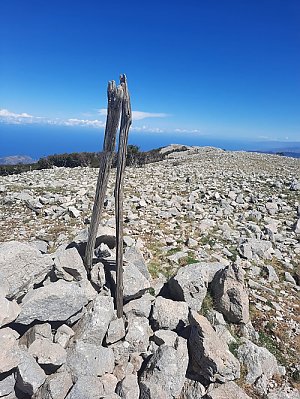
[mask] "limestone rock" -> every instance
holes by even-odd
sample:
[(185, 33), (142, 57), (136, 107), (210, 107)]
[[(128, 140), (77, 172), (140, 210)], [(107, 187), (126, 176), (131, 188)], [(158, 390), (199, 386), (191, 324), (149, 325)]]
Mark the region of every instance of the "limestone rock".
[(29, 347), (28, 351), (37, 361), (40, 366), (45, 370), (49, 372), (53, 372), (63, 364), (66, 362), (66, 358), (67, 354), (64, 348), (60, 345), (52, 342), (47, 339), (36, 339)]
[(174, 301), (160, 296), (158, 296), (155, 301), (153, 307), (153, 311), (151, 319), (155, 329), (160, 329), (179, 330), (183, 328), (187, 324), (188, 318), (188, 312), (189, 312), (187, 303), (185, 302)]
[(76, 341), (68, 351), (67, 354), (67, 364), (71, 370), (74, 376), (101, 376), (107, 373), (112, 373), (114, 366), (114, 355), (112, 349), (103, 347), (98, 344), (94, 344), (88, 343), (81, 341)]
[(20, 358), (20, 353), (17, 340), (19, 336), (17, 332), (8, 327), (0, 329), (0, 374), (8, 372), (13, 369), (19, 364)]
[(203, 316), (198, 314), (194, 311), (191, 311), (190, 316), (191, 332), (189, 340), (190, 356), (190, 364), (193, 371), (196, 374), (211, 382), (225, 382), (239, 378), (240, 372), (240, 366), (238, 361), (229, 350), (225, 342), (221, 342), (213, 328), (207, 319)]
[[(150, 283), (133, 263), (129, 262), (125, 262), (123, 270), (123, 284), (124, 290), (123, 288), (124, 301), (127, 302), (133, 299), (141, 297), (150, 287)], [(116, 273), (115, 264), (105, 264), (105, 268), (110, 275), (114, 286), (116, 286)]]
[(154, 332), (153, 338), (154, 342), (159, 346), (165, 344), (165, 345), (174, 347), (176, 341), (178, 336), (177, 335), (174, 331), (166, 330), (158, 330)]
[(94, 376), (79, 376), (75, 384), (65, 399), (94, 399), (103, 398), (103, 385), (100, 380), (100, 379)]
[(68, 281), (77, 280), (77, 281), (82, 280), (87, 278), (87, 274), (81, 257), (76, 249), (77, 248), (69, 248), (63, 251), (59, 251), (56, 255), (54, 259), (55, 273), (58, 278), (62, 278)]
[(192, 380), (185, 378), (185, 382), (180, 395), (178, 399), (199, 399), (203, 397), (204, 397), (206, 390), (205, 388), (200, 382)]
[(247, 371), (246, 380), (249, 384), (253, 384), (259, 393), (265, 395), (267, 392), (267, 385), (269, 380), (275, 375), (283, 375), (283, 368), (278, 366), (277, 360), (274, 355), (269, 352), (266, 348), (257, 346), (257, 345), (246, 339), (244, 339), (244, 343), (238, 348), (237, 356), (241, 363), (245, 364)]
[(105, 296), (98, 294), (94, 301), (89, 304), (86, 312), (78, 323), (74, 328), (75, 334), (74, 338), (81, 341), (97, 345), (101, 345), (104, 337), (107, 331), (109, 325), (114, 316), (114, 311), (113, 298), (109, 296)]
[(39, 389), (33, 398), (36, 399), (65, 399), (73, 384), (71, 376), (67, 371), (63, 371), (47, 376), (47, 377), (43, 385)]
[(127, 375), (123, 380), (118, 383), (116, 389), (116, 393), (123, 399), (139, 399), (140, 390), (138, 384), (137, 375), (131, 374), (132, 375)]
[(239, 386), (232, 381), (220, 385), (216, 388), (215, 388), (207, 394), (207, 399), (229, 399), (227, 398), (234, 399), (251, 399)]
[(11, 301), (7, 299), (2, 295), (2, 291), (0, 289), (0, 327), (1, 327), (14, 321), (18, 316), (21, 310), (20, 306), (19, 306), (15, 300)]
[(149, 338), (152, 333), (149, 323), (148, 319), (144, 317), (140, 317), (133, 314), (128, 314), (128, 328), (127, 333), (125, 339), (128, 344), (129, 342), (129, 352), (137, 352), (139, 353), (146, 352), (149, 342)]
[(234, 264), (220, 271), (216, 274), (211, 286), (217, 309), (221, 312), (228, 321), (235, 323), (243, 323), (245, 324), (249, 322), (249, 299), (244, 284), (244, 273), (241, 268)]
[(14, 374), (5, 375), (7, 374), (0, 376), (0, 397), (2, 398), (3, 396), (7, 397), (7, 395), (11, 394), (14, 390), (15, 383), (15, 379)]
[(216, 272), (225, 267), (220, 263), (198, 263), (192, 264), (180, 268), (176, 275), (169, 280), (169, 287), (170, 293), (172, 298), (179, 301), (185, 301), (189, 307), (197, 311), (201, 310), (202, 302), (206, 295), (208, 283), (212, 280)]
[(173, 399), (178, 397), (181, 391), (185, 381), (185, 376), (188, 364), (188, 355), (186, 341), (179, 336), (174, 347), (163, 345), (159, 347), (155, 353), (150, 359), (140, 378), (140, 399)]
[(153, 296), (148, 293), (146, 293), (140, 298), (131, 301), (124, 305), (124, 313), (126, 314), (130, 312), (134, 313), (138, 316), (149, 318), (151, 307), (155, 299)]
[(4, 242), (0, 244), (0, 281), (3, 280), (8, 284), (8, 291), (6, 296), (10, 299), (14, 298), (18, 298), (28, 291), (33, 285), (41, 282), (51, 270), (53, 262), (49, 255), (42, 255), (39, 250), (27, 244), (15, 241), (10, 241), (8, 242)]
[(36, 339), (47, 339), (51, 341), (52, 341), (53, 337), (52, 336), (51, 325), (48, 323), (44, 323), (42, 324), (37, 324), (27, 330), (24, 335), (20, 338), (19, 343), (20, 345), (24, 345), (28, 348)]
[(109, 327), (107, 331), (106, 342), (109, 343), (114, 343), (118, 341), (124, 337), (125, 335), (125, 329), (124, 322), (122, 318), (118, 318), (111, 321)]
[(75, 333), (74, 333), (73, 329), (68, 326), (64, 324), (58, 328), (54, 337), (54, 342), (58, 343), (64, 348), (66, 348), (71, 337), (73, 337)]
[(82, 288), (75, 283), (71, 282), (65, 282), (63, 279), (46, 286), (36, 289), (29, 293), (23, 298), (22, 305), (22, 309), (16, 321), (22, 324), (30, 324), (33, 320), (46, 321), (64, 321), (82, 309), (83, 306), (87, 304), (88, 300)]
[(24, 351), (22, 351), (21, 354), (20, 361), (17, 368), (16, 379), (16, 385), (19, 390), (30, 395), (32, 395), (36, 393), (40, 386), (45, 382), (46, 376), (42, 369), (31, 355)]
[(135, 246), (131, 246), (131, 247), (127, 249), (124, 255), (124, 259), (131, 263), (135, 265), (136, 267), (147, 280), (150, 280), (150, 275), (146, 264), (142, 253), (139, 248)]

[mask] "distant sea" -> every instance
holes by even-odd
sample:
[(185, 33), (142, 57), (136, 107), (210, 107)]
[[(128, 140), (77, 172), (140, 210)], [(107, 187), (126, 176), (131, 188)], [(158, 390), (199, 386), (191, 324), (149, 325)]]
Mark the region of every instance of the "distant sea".
[[(52, 154), (76, 152), (96, 152), (102, 150), (103, 140), (103, 130), (93, 128), (79, 127), (50, 126), (36, 125), (16, 125), (0, 124), (0, 157), (4, 157), (14, 155), (26, 155), (36, 159)], [(208, 136), (199, 136), (191, 134), (183, 134), (147, 133), (130, 131), (129, 138), (129, 144), (133, 144), (139, 146), (141, 151), (145, 151), (175, 143), (180, 144), (202, 146), (212, 146), (228, 150), (242, 150), (279, 151), (283, 148), (293, 148), (298, 147), (298, 153), (300, 153), (300, 142), (293, 143), (289, 142), (257, 142), (249, 140), (235, 139), (228, 139), (225, 137), (216, 138)]]

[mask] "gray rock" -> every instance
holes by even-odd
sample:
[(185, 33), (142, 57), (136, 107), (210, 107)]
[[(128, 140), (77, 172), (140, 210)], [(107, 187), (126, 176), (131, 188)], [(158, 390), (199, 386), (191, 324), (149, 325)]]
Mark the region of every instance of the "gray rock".
[(51, 342), (47, 339), (37, 339), (29, 346), (28, 353), (30, 354), (36, 359), (38, 363), (45, 371), (50, 372), (57, 370), (60, 366), (66, 362), (66, 358), (67, 354), (64, 348), (60, 344)]
[(70, 327), (64, 324), (57, 329), (57, 330), (54, 337), (54, 342), (58, 343), (64, 348), (66, 348), (69, 342), (71, 337), (73, 337), (75, 333), (74, 332)]
[(96, 399), (103, 398), (103, 385), (99, 378), (92, 376), (79, 376), (75, 384), (65, 399)]
[(269, 380), (275, 375), (283, 375), (283, 369), (277, 365), (277, 361), (274, 355), (269, 352), (266, 348), (258, 346), (248, 340), (244, 339), (244, 343), (238, 349), (237, 356), (241, 363), (243, 363), (247, 370), (247, 373), (245, 378), (247, 383), (253, 384), (256, 389), (259, 393), (264, 395), (267, 394), (267, 385)]
[(131, 247), (127, 249), (124, 255), (124, 259), (133, 264), (134, 264), (144, 277), (148, 280), (150, 280), (151, 276), (150, 275), (146, 264), (142, 253), (139, 248), (135, 247), (136, 246), (131, 246)]
[(111, 321), (109, 327), (107, 331), (106, 341), (109, 345), (109, 343), (114, 343), (118, 341), (124, 337), (125, 335), (125, 327), (124, 322), (122, 318), (118, 318)]
[(17, 319), (17, 322), (23, 324), (30, 324), (33, 320), (46, 321), (64, 321), (81, 310), (83, 306), (87, 304), (88, 300), (84, 291), (84, 290), (75, 283), (71, 282), (66, 282), (62, 279), (47, 286), (36, 289), (29, 293), (23, 298), (22, 305), (22, 309)]
[(242, 257), (246, 258), (250, 260), (253, 259), (254, 255), (256, 255), (260, 258), (265, 259), (271, 259), (274, 251), (272, 245), (273, 244), (269, 241), (251, 238), (245, 240), (239, 245), (238, 250)]
[(246, 324), (249, 320), (249, 299), (244, 284), (244, 271), (238, 266), (235, 264), (229, 266), (225, 269), (220, 271), (216, 274), (211, 286), (212, 291), (217, 309), (221, 312), (228, 321), (235, 323), (242, 323)]
[(185, 378), (185, 382), (180, 395), (178, 399), (199, 399), (203, 397), (204, 397), (206, 390), (205, 388), (200, 382), (192, 380)]
[(86, 312), (78, 323), (74, 328), (75, 334), (74, 338), (90, 344), (101, 345), (104, 337), (107, 331), (108, 327), (114, 316), (114, 311), (113, 298), (109, 296), (105, 296), (98, 294), (94, 301), (89, 304)]
[(289, 387), (284, 387), (284, 386), (277, 389), (273, 390), (267, 395), (267, 399), (300, 399), (300, 393), (298, 389)]
[(154, 332), (153, 338), (154, 342), (159, 346), (165, 344), (165, 345), (174, 347), (176, 341), (178, 336), (177, 335), (175, 332), (168, 330), (158, 330)]
[(140, 378), (140, 399), (173, 399), (179, 396), (185, 381), (185, 376), (188, 364), (188, 354), (186, 342), (183, 338), (178, 337), (174, 347), (163, 345), (159, 347), (155, 353), (150, 359)]
[(56, 254), (54, 259), (55, 271), (57, 278), (62, 278), (68, 281), (72, 281), (74, 279), (78, 281), (82, 280), (87, 278), (87, 274), (81, 257), (76, 249), (77, 248), (70, 248), (63, 251), (60, 251)]
[(138, 382), (137, 377), (137, 375), (131, 374), (132, 375), (127, 375), (123, 380), (118, 383), (116, 389), (116, 393), (123, 399), (139, 399), (140, 391)]
[(278, 282), (279, 280), (279, 279), (275, 270), (272, 265), (267, 265), (266, 264), (265, 269), (267, 272), (268, 278), (268, 282), (272, 283), (273, 282)]
[(291, 182), (290, 189), (292, 191), (296, 191), (300, 190), (300, 182), (299, 182), (295, 179)]
[(296, 285), (296, 282), (292, 275), (288, 272), (286, 272), (284, 273), (285, 277), (285, 280), (293, 285)]
[(149, 318), (151, 308), (153, 303), (155, 299), (153, 296), (148, 293), (146, 293), (140, 298), (133, 300), (132, 300), (124, 306), (124, 313), (126, 314), (130, 312), (134, 313), (138, 316)]
[(14, 321), (18, 316), (21, 310), (20, 306), (19, 306), (15, 300), (11, 301), (5, 298), (4, 292), (0, 289), (0, 327), (1, 327)]
[(300, 217), (296, 222), (294, 226), (294, 230), (296, 234), (300, 234)]
[(47, 377), (42, 369), (31, 355), (24, 351), (22, 351), (21, 354), (20, 361), (17, 368), (16, 377), (16, 387), (21, 391), (30, 395), (35, 394), (39, 388), (44, 382)]
[(188, 320), (188, 314), (189, 310), (186, 302), (175, 301), (159, 296), (158, 295), (153, 306), (153, 311), (151, 321), (155, 329), (160, 329), (179, 330), (183, 328), (187, 324)]
[(216, 272), (225, 267), (220, 263), (197, 263), (195, 264), (191, 264), (180, 268), (176, 275), (169, 280), (169, 287), (170, 293), (172, 298), (179, 301), (185, 301), (188, 305), (188, 306), (197, 311), (201, 310), (202, 302), (206, 295), (208, 283), (212, 280)]
[(6, 375), (5, 373), (4, 378), (2, 374), (2, 376), (0, 376), (0, 397), (6, 396), (13, 392), (15, 384), (15, 379), (14, 374)]
[(80, 216), (80, 212), (76, 207), (72, 206), (71, 205), (68, 209), (69, 212), (72, 217), (77, 218)]
[[(95, 248), (99, 247), (101, 243), (107, 244), (110, 249), (111, 249), (115, 248), (116, 244), (116, 234), (115, 229), (108, 226), (104, 226), (100, 225), (98, 229), (97, 234), (95, 245)], [(71, 247), (75, 246), (81, 256), (84, 256), (87, 242), (88, 238), (88, 228), (86, 228), (78, 233), (78, 234), (74, 239), (70, 246)]]
[(13, 369), (17, 366), (20, 360), (20, 353), (17, 340), (19, 336), (17, 332), (8, 327), (0, 329), (0, 374), (8, 372)]
[(52, 336), (51, 325), (48, 323), (44, 323), (42, 324), (37, 324), (32, 327), (26, 331), (24, 335), (20, 338), (19, 343), (20, 345), (24, 345), (28, 348), (36, 339), (47, 339), (51, 342), (53, 338)]
[(94, 344), (88, 343), (81, 341), (76, 341), (68, 351), (67, 356), (67, 364), (75, 377), (84, 375), (89, 376), (101, 376), (107, 373), (112, 373), (114, 368), (114, 354), (111, 348), (107, 348), (103, 347), (98, 344)]
[(48, 243), (46, 241), (42, 240), (36, 240), (28, 242), (28, 245), (30, 245), (34, 247), (39, 250), (42, 254), (46, 254), (48, 249)]
[(190, 316), (191, 332), (189, 340), (190, 356), (190, 364), (193, 372), (211, 382), (219, 381), (220, 382), (225, 382), (239, 378), (240, 372), (240, 368), (238, 360), (233, 356), (225, 342), (220, 341), (215, 331), (207, 319), (203, 316), (198, 314), (194, 311), (191, 311)]
[(71, 376), (67, 371), (63, 371), (47, 376), (46, 380), (43, 385), (42, 385), (32, 399), (65, 399), (73, 384)]
[(227, 398), (234, 399), (251, 399), (237, 384), (231, 381), (218, 386), (219, 387), (215, 388), (207, 394), (207, 399), (229, 399)]
[[(150, 287), (150, 283), (133, 263), (129, 262), (125, 262), (123, 270), (123, 289), (124, 301), (127, 302), (131, 300), (142, 296)], [(115, 264), (111, 265), (106, 264), (105, 267), (108, 272), (109, 272), (114, 285), (116, 285), (116, 277)]]
[(129, 345), (129, 349), (128, 347), (129, 352), (134, 352), (141, 353), (146, 352), (149, 344), (149, 338), (152, 333), (152, 331), (149, 325), (149, 322), (147, 318), (143, 317), (136, 316), (135, 314), (128, 314), (128, 326), (127, 333), (125, 338)]
[(27, 244), (15, 241), (0, 243), (0, 280), (5, 281), (8, 286), (7, 298), (18, 298), (28, 291), (33, 285), (41, 282), (51, 270), (53, 262), (49, 255), (43, 255), (35, 248)]

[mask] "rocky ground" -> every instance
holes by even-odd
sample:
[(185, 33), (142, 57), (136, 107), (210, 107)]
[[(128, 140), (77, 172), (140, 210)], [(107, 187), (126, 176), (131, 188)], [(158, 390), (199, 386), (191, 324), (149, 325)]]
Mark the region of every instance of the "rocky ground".
[[(87, 279), (80, 256), (85, 238), (85, 233), (77, 234), (89, 223), (97, 175), (97, 169), (81, 168), (58, 168), (2, 177), (0, 181), (0, 222), (1, 230), (0, 259), (0, 275), (7, 283), (1, 287), (0, 345), (5, 349), (0, 350), (0, 397), (69, 399), (98, 398), (176, 398), (183, 399), (210, 398), (266, 398), (270, 399), (299, 398), (300, 374), (299, 356), (300, 214), (300, 160), (272, 155), (222, 151), (217, 148), (193, 148), (184, 151), (171, 152), (166, 160), (139, 168), (126, 168), (125, 195), (125, 241), (127, 257), (124, 283), (127, 303), (123, 320), (116, 320), (110, 293), (115, 275), (113, 268), (114, 249), (107, 237), (113, 237), (114, 218), (113, 171), (110, 181), (103, 222), (106, 226), (95, 254), (97, 262), (92, 274), (92, 285)], [(66, 249), (72, 240), (73, 248)]]

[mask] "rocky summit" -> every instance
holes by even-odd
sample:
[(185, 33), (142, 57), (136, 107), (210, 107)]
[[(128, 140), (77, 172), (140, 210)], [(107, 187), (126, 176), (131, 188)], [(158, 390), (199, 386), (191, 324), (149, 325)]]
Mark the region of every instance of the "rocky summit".
[(114, 169), (111, 176), (101, 223), (98, 230), (92, 270), (88, 277), (83, 262), (98, 170), (84, 167), (40, 170), (0, 178), (0, 398), (13, 399), (199, 399), (299, 399), (300, 375), (299, 355), (300, 313), (300, 160), (274, 155), (225, 151), (216, 148), (173, 145), (163, 149), (165, 160), (126, 170), (124, 203), (124, 316), (118, 320), (114, 304), (115, 276)]

